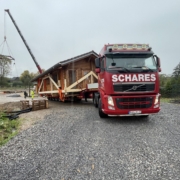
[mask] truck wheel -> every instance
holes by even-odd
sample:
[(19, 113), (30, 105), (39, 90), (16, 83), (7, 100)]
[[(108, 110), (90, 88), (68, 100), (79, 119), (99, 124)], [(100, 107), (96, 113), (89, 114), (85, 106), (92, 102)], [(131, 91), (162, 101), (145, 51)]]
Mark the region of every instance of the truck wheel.
[(99, 111), (99, 115), (101, 118), (105, 118), (109, 116), (103, 112), (102, 109), (102, 105), (101, 98), (99, 98), (99, 102), (98, 107)]
[(93, 103), (96, 108), (98, 107), (98, 105), (96, 101), (95, 97), (93, 97)]
[(139, 117), (143, 118), (148, 118), (150, 116), (148, 115), (143, 115)]

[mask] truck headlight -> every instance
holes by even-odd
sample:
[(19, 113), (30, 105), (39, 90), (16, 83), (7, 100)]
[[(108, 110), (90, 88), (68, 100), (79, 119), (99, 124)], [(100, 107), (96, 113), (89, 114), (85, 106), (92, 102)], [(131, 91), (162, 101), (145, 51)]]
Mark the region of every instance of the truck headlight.
[(113, 98), (110, 96), (108, 96), (108, 104), (112, 106), (114, 106)]
[(154, 106), (155, 105), (159, 103), (159, 95), (160, 97), (159, 93), (158, 96), (157, 94), (154, 102)]

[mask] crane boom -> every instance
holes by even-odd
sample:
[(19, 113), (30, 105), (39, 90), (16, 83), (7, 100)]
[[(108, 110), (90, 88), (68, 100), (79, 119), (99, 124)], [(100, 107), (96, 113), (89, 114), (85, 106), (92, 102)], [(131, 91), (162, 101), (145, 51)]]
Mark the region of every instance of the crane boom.
[(17, 25), (10, 12), (9, 9), (5, 9), (6, 13), (7, 12), (11, 19), (17, 30), (25, 45), (33, 60), (36, 65), (37, 69), (38, 68), (40, 75), (42, 72), (42, 70), (39, 65), (36, 59), (31, 51), (31, 50), (28, 45), (21, 32)]

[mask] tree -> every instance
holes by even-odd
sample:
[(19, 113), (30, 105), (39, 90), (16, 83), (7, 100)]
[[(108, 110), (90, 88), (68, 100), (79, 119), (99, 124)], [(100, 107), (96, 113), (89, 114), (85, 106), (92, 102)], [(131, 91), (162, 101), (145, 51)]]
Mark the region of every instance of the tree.
[(5, 82), (6, 78), (5, 78), (11, 71), (11, 66), (12, 60), (11, 62), (12, 59), (6, 56), (0, 54), (0, 85), (3, 85)]
[(34, 74), (29, 72), (30, 71), (26, 70), (21, 74), (20, 79), (25, 87), (26, 89), (27, 86), (31, 86), (32, 84), (31, 80), (34, 78)]
[(173, 77), (177, 78), (180, 77), (180, 63), (174, 68)]
[(172, 93), (173, 85), (171, 81), (168, 81), (165, 86), (165, 96), (167, 97), (171, 97)]
[(166, 74), (161, 74), (159, 75), (160, 81), (160, 87), (165, 87), (165, 86), (167, 82), (168, 78)]

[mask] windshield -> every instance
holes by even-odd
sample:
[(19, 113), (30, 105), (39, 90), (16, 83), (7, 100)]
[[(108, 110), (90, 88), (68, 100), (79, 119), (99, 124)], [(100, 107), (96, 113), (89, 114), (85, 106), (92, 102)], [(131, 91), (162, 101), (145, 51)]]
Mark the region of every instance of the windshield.
[(145, 70), (152, 71), (156, 71), (157, 69), (155, 61), (156, 60), (152, 57), (154, 56), (148, 57), (147, 56), (145, 57), (141, 56), (137, 57), (136, 56), (132, 57), (125, 57), (111, 56), (110, 58), (109, 54), (107, 57), (106, 55), (106, 66), (107, 70), (111, 70), (118, 69), (129, 71), (147, 71)]

